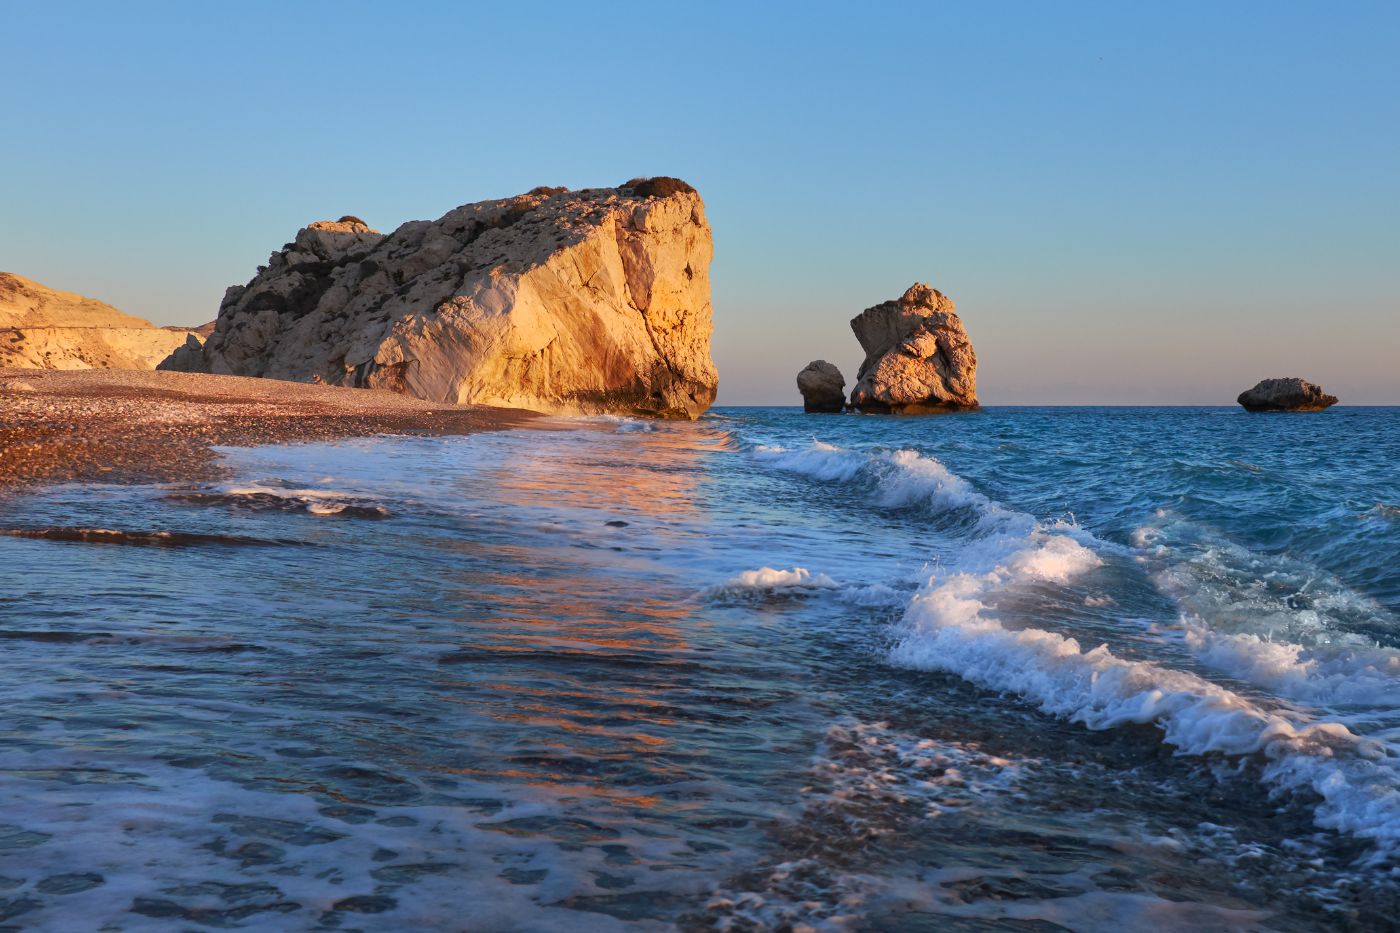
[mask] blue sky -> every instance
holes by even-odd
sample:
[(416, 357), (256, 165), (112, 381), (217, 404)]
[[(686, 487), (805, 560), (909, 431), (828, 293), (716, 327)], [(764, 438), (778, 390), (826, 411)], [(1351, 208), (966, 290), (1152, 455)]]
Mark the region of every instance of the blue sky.
[(812, 358), (829, 358), (852, 377), (861, 354), (846, 322), (863, 308), (926, 280), (956, 300), (982, 361), (979, 380), (984, 403), (1226, 403), (1262, 376), (1305, 375), (1354, 403), (1400, 403), (1400, 7), (1382, 3), (1282, 3), (694, 4), (673, 12), (643, 4), (275, 3), (91, 4), (3, 1), (0, 268), (97, 297), (163, 324), (211, 320), (225, 287), (243, 281), (306, 222), (353, 212), (380, 229), (543, 184), (607, 186), (637, 175), (676, 174), (700, 188), (715, 232), (714, 303), (721, 404), (794, 403), (794, 373)]

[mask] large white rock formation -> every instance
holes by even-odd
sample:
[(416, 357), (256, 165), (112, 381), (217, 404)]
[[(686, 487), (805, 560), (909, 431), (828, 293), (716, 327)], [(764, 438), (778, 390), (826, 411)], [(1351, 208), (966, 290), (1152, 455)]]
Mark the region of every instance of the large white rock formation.
[(303, 228), (247, 285), (230, 287), (220, 308), (215, 330), (203, 347), (189, 346), (172, 355), (163, 368), (390, 389), (433, 401), (507, 406), (557, 413), (622, 413), (694, 419), (713, 402), (718, 379), (710, 354), (711, 312), (709, 277), (712, 243), (701, 197), (675, 178), (636, 179), (618, 188), (586, 189), (538, 188), (514, 198), (467, 204), (434, 221), (409, 221), (386, 237), (350, 217)]

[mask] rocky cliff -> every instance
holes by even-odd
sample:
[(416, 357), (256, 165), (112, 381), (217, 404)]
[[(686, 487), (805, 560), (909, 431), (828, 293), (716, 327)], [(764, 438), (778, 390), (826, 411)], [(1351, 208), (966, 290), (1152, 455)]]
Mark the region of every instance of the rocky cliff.
[(927, 285), (915, 283), (899, 299), (870, 307), (851, 320), (851, 327), (866, 354), (850, 399), (852, 407), (864, 412), (897, 413), (919, 413), (977, 408), (976, 383), (976, 355), (952, 300)]
[(1253, 412), (1276, 411), (1319, 411), (1338, 403), (1338, 398), (1324, 392), (1321, 387), (1296, 377), (1264, 379), (1238, 396), (1237, 402), (1247, 410)]
[(713, 248), (702, 200), (692, 187), (674, 179), (636, 179), (617, 188), (587, 189), (538, 188), (517, 197), (464, 205), (433, 221), (410, 221), (386, 236), (349, 217), (304, 228), (246, 285), (229, 288), (208, 342), (175, 352), (162, 368), (383, 388), (438, 402), (496, 405), (559, 413), (624, 413), (676, 418), (695, 418), (714, 401), (718, 377), (710, 356), (711, 310), (708, 270)]
[(190, 339), (197, 345), (199, 331), (183, 328), (158, 328), (143, 319), (128, 315), (105, 303), (74, 293), (53, 289), (15, 274), (0, 272), (0, 368), (19, 368), (72, 370), (101, 368), (122, 369), (152, 369), (176, 348)]

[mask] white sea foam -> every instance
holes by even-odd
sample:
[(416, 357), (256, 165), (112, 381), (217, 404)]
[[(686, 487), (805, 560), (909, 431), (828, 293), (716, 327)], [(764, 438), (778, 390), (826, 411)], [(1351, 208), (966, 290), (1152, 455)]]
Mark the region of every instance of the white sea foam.
[[(1153, 724), (1162, 730), (1164, 741), (1187, 754), (1261, 755), (1266, 762), (1264, 777), (1278, 789), (1314, 791), (1323, 798), (1315, 813), (1318, 824), (1374, 840), (1383, 852), (1400, 844), (1400, 796), (1396, 790), (1394, 759), (1381, 743), (1357, 736), (1339, 722), (1314, 721), (1292, 710), (1271, 710), (1192, 673), (1115, 656), (1105, 644), (1085, 651), (1077, 640), (1039, 628), (1011, 629), (986, 616), (984, 600), (993, 590), (1026, 582), (1014, 570), (1014, 556), (1005, 570), (979, 575), (963, 573), (935, 580), (915, 597), (906, 613), (903, 634), (890, 656), (897, 664), (948, 671), (980, 686), (1023, 696), (1048, 712), (1099, 730), (1131, 724)], [(1050, 562), (1054, 574), (1060, 575), (1089, 564), (1084, 557)], [(1035, 559), (1021, 566), (1038, 569), (1045, 565)]]
[(750, 599), (754, 598), (829, 595), (848, 605), (872, 608), (902, 607), (906, 599), (904, 592), (882, 583), (860, 584), (842, 583), (821, 572), (813, 573), (805, 568), (777, 569), (766, 566), (755, 570), (744, 571), (702, 591), (702, 598), (716, 600)]
[(810, 791), (806, 796), (809, 806), (840, 810), (842, 824), (859, 834), (863, 824), (901, 818), (890, 809), (907, 805), (932, 818), (964, 808), (987, 796), (1010, 793), (1015, 784), (1025, 778), (1035, 762), (1008, 759), (962, 743), (930, 739), (898, 732), (885, 723), (869, 723), (847, 720), (829, 727), (823, 752), (814, 762), (813, 771), (829, 787), (824, 792)]
[(769, 596), (800, 596), (822, 591), (840, 590), (840, 584), (824, 573), (812, 573), (805, 568), (797, 567), (789, 570), (763, 567), (758, 569), (745, 571), (731, 577), (722, 583), (708, 587), (703, 591), (702, 596), (709, 599), (738, 599)]
[(389, 511), (378, 503), (338, 490), (306, 488), (290, 488), (260, 484), (243, 484), (226, 487), (219, 495), (233, 499), (244, 498), (253, 499), (258, 498), (279, 500), (290, 506), (300, 507), (310, 514), (326, 516), (343, 514), (347, 512), (376, 513), (387, 516)]
[[(6, 881), (27, 880), (22, 927), (37, 930), (238, 928), (271, 931), (315, 928), (344, 900), (389, 892), (370, 926), (396, 930), (461, 928), (463, 897), (474, 903), (473, 928), (586, 931), (630, 930), (623, 920), (559, 906), (570, 897), (610, 894), (593, 880), (609, 868), (603, 852), (593, 847), (560, 845), (542, 835), (507, 832), (513, 819), (561, 815), (564, 805), (535, 795), (501, 799), (504, 808), (492, 813), (454, 804), (357, 808), (362, 815), (339, 819), (311, 795), (252, 789), (149, 759), (116, 757), (95, 770), (89, 754), (57, 747), (44, 753), (0, 752), (0, 769), (7, 775), (0, 834), (7, 835)], [(96, 886), (56, 897), (35, 897), (33, 881), (79, 870), (92, 874)], [(621, 823), (616, 841), (639, 853), (652, 842)], [(706, 884), (714, 865), (676, 870), (691, 887)], [(513, 868), (544, 876), (527, 883), (509, 878)], [(658, 872), (654, 890), (676, 879)], [(482, 794), (500, 794), (500, 785), (485, 785)]]
[(613, 426), (614, 430), (619, 433), (650, 433), (658, 430), (657, 423), (652, 420), (621, 415), (603, 414), (580, 416), (557, 416), (575, 423), (588, 423)]
[[(1317, 824), (1372, 840), (1382, 856), (1400, 847), (1400, 811), (1395, 752), (1381, 742), (1356, 735), (1342, 723), (1318, 719), (1284, 706), (1273, 708), (1187, 671), (1115, 655), (1106, 644), (1085, 650), (1076, 639), (1038, 627), (1010, 628), (988, 613), (999, 597), (1038, 586), (1063, 586), (1102, 563), (1101, 552), (1111, 549), (1073, 524), (1040, 522), (989, 499), (935, 460), (910, 451), (861, 453), (818, 443), (803, 451), (761, 448), (755, 454), (778, 468), (826, 481), (871, 481), (875, 503), (888, 506), (925, 504), (936, 509), (970, 508), (980, 517), (952, 568), (940, 568), (909, 604), (891, 658), (896, 664), (951, 672), (982, 687), (1023, 696), (1047, 712), (1102, 730), (1132, 724), (1153, 724), (1162, 730), (1164, 741), (1189, 755), (1260, 756), (1265, 780), (1276, 790), (1310, 790), (1322, 798), (1314, 814)], [(1310, 659), (1286, 650), (1258, 654), (1248, 662), (1254, 674), (1279, 686), (1296, 685)], [(1345, 679), (1369, 672), (1336, 657), (1330, 665), (1313, 664), (1312, 689), (1331, 682), (1334, 693), (1367, 686), (1343, 687)], [(1215, 640), (1201, 653), (1242, 667), (1245, 644)], [(1369, 668), (1374, 677), (1390, 677), (1389, 660), (1383, 669)]]
[(773, 467), (824, 481), (850, 482), (863, 477), (873, 485), (873, 504), (890, 508), (926, 506), (941, 510), (968, 509), (988, 528), (1012, 525), (1027, 531), (1034, 522), (1030, 517), (1007, 509), (976, 490), (965, 480), (946, 468), (940, 461), (911, 450), (861, 452), (816, 441), (810, 447), (797, 451), (775, 446), (759, 446), (753, 455)]
[(811, 783), (802, 789), (802, 809), (797, 819), (781, 829), (788, 851), (801, 856), (760, 864), (740, 877), (751, 886), (741, 890), (720, 888), (705, 905), (714, 930), (841, 930), (860, 925), (863, 913), (890, 897), (901, 905), (929, 906), (921, 884), (914, 899), (902, 897), (903, 880), (890, 874), (907, 866), (881, 864), (879, 872), (860, 872), (860, 856), (875, 840), (924, 828), (929, 822), (1018, 794), (1018, 787), (1034, 769), (1036, 761), (1006, 759), (961, 742), (940, 741), (900, 731), (883, 722), (872, 723), (846, 719), (831, 726), (812, 766)]
[(1320, 706), (1383, 706), (1390, 710), (1400, 703), (1400, 651), (1385, 648), (1311, 647), (1285, 641), (1276, 641), (1254, 634), (1227, 634), (1214, 631), (1194, 617), (1183, 618), (1185, 640), (1195, 656), (1214, 669), (1265, 688), (1278, 695)]
[(1391, 710), (1400, 704), (1400, 651), (1375, 645), (1375, 640), (1348, 627), (1394, 630), (1399, 623), (1383, 607), (1321, 569), (1288, 557), (1258, 554), (1191, 523), (1159, 511), (1158, 525), (1140, 528), (1135, 537), (1153, 571), (1154, 584), (1179, 605), (1185, 642), (1200, 661), (1230, 676), (1261, 686), (1283, 697), (1321, 707), (1373, 706)]

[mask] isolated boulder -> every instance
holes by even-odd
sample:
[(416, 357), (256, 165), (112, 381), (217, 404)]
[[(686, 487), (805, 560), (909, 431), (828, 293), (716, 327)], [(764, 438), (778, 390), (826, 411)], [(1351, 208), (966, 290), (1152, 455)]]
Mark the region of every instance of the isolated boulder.
[(925, 284), (915, 283), (899, 299), (870, 307), (852, 320), (850, 325), (867, 356), (859, 369), (851, 398), (852, 407), (864, 412), (897, 413), (921, 413), (978, 408), (976, 392), (976, 355), (951, 299)]
[(1236, 401), (1247, 410), (1253, 412), (1286, 411), (1319, 411), (1338, 403), (1337, 397), (1325, 393), (1321, 387), (1296, 377), (1264, 379), (1252, 388), (1240, 394)]
[(718, 379), (710, 354), (711, 312), (709, 276), (713, 245), (701, 197), (677, 179), (652, 178), (601, 189), (538, 188), (517, 197), (463, 205), (434, 221), (412, 221), (383, 236), (353, 217), (310, 224), (246, 285), (228, 289), (213, 333), (200, 349), (188, 344), (164, 363), (163, 368), (389, 389), (431, 401), (504, 406), (567, 414), (618, 413), (694, 419), (714, 401)]
[(185, 328), (160, 328), (100, 301), (79, 294), (53, 289), (16, 274), (0, 272), (0, 368), (79, 370), (101, 368), (136, 370), (153, 368), (197, 331)]
[(806, 412), (842, 412), (845, 406), (845, 380), (839, 369), (834, 365), (824, 360), (817, 360), (808, 364), (796, 377), (797, 387), (802, 395)]

